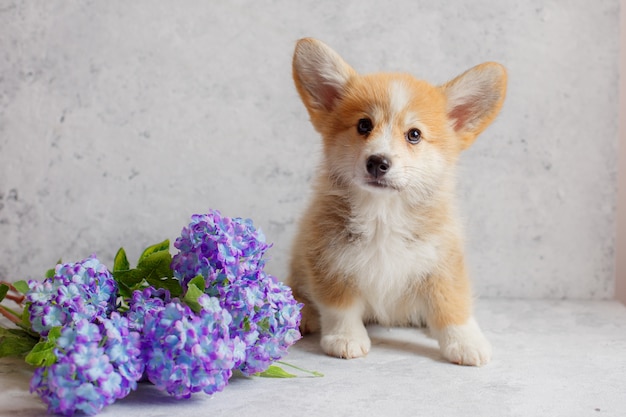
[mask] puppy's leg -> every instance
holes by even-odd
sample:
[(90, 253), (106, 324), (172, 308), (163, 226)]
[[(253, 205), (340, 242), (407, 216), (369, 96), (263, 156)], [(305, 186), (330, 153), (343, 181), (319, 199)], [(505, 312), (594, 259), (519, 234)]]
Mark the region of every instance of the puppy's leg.
[(443, 356), (451, 362), (461, 365), (477, 366), (481, 366), (486, 364), (490, 361), (492, 352), (491, 346), (483, 334), (478, 325), (473, 317), (469, 317), (464, 324), (458, 324), (448, 325), (434, 331), (434, 335), (438, 339)]
[(365, 355), (370, 351), (371, 343), (363, 322), (363, 314), (364, 308), (362, 302), (355, 300), (348, 306), (342, 306), (341, 308), (324, 306), (319, 306), (322, 336), (321, 339), (321, 347), (326, 354), (333, 356), (347, 359), (360, 357)]
[(425, 284), (427, 305), (427, 322), (434, 337), (438, 340), (443, 356), (451, 362), (462, 365), (480, 366), (490, 362), (492, 351), (491, 346), (483, 334), (471, 313), (471, 293), (467, 279), (464, 273), (464, 268), (462, 264), (455, 277), (445, 276), (431, 276)]
[[(319, 227), (320, 224), (327, 224), (332, 217), (323, 213), (323, 215), (305, 215), (304, 230), (298, 235), (294, 248), (294, 255), (291, 265), (290, 283), (295, 297), (298, 301), (304, 303), (300, 328), (302, 332), (321, 330), (321, 338), (320, 343), (323, 351), (328, 355), (345, 358), (355, 358), (368, 354), (371, 344), (363, 323), (364, 306), (358, 295), (358, 291), (353, 284), (354, 280), (343, 274), (333, 273), (328, 265), (333, 262), (333, 249), (337, 236), (329, 233), (327, 229)], [(333, 207), (332, 203), (317, 204), (316, 207)], [(339, 236), (343, 229), (339, 228)]]

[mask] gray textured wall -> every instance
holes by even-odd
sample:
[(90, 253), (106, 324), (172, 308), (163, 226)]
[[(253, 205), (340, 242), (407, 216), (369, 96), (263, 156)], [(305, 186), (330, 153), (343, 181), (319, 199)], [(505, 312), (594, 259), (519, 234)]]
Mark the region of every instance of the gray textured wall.
[(4, 1), (0, 1), (0, 279), (37, 278), (60, 257), (71, 262), (95, 252), (107, 263), (122, 244), (134, 260), (145, 245), (177, 236), (191, 214), (218, 207), (225, 215), (251, 217), (274, 244), (270, 272), (284, 277), (294, 224), (305, 203), (309, 182), (318, 157), (319, 141), (292, 86), (290, 63), (294, 42), (302, 36), (318, 37), (332, 46), (359, 71), (401, 70), (439, 83), (484, 60), (497, 60), (509, 67), (509, 94), (502, 114), (461, 160), (459, 195), (466, 220), (470, 265), (477, 293), (484, 296), (605, 298), (613, 295), (617, 127), (618, 0), (501, 1), (493, 0), (436, 2), (431, 0), (386, 2), (366, 0), (332, 1), (89, 1)]

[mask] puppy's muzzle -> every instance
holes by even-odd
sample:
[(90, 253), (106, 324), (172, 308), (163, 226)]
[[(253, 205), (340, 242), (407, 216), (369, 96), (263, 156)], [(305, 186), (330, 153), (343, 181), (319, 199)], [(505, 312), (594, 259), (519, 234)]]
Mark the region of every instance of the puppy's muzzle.
[(371, 155), (366, 162), (366, 167), (367, 171), (373, 178), (378, 179), (382, 178), (389, 171), (391, 167), (391, 159), (383, 155)]

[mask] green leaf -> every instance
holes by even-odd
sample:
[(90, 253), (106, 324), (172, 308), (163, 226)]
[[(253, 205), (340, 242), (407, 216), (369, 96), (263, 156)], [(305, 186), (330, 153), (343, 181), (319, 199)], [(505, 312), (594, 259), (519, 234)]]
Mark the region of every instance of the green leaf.
[(183, 290), (180, 285), (180, 281), (174, 278), (163, 278), (155, 279), (157, 278), (152, 278), (146, 281), (155, 288), (161, 288), (165, 289), (169, 291), (172, 297), (179, 297), (183, 294)]
[(243, 322), (244, 326), (243, 328), (245, 332), (249, 332), (251, 329), (251, 325), (249, 316), (245, 316)]
[[(196, 313), (200, 312), (202, 309), (201, 305), (197, 301), (199, 297), (205, 293), (195, 284), (191, 282), (188, 284), (187, 291), (183, 298), (184, 302)], [(204, 281), (203, 277), (201, 281)]]
[(170, 247), (169, 239), (163, 240), (165, 241), (150, 246), (145, 249), (139, 258), (138, 262), (138, 266), (141, 265), (142, 261), (149, 256), (155, 253), (167, 251), (169, 254), (169, 245)]
[(282, 365), (287, 366), (300, 371), (303, 372), (310, 374), (315, 377), (324, 377), (324, 374), (320, 373), (320, 372), (308, 370), (283, 361), (276, 361), (276, 363), (278, 363)]
[(115, 280), (118, 284), (123, 284), (127, 287), (132, 289), (134, 287), (138, 284), (141, 283), (144, 278), (142, 272), (136, 269), (129, 270), (119, 270), (112, 273)]
[(10, 288), (8, 285), (4, 284), (0, 284), (0, 302), (4, 299), (8, 292)]
[(29, 307), (32, 303), (28, 302), (25, 306), (22, 313), (21, 317), (22, 321), (21, 326), (26, 329), (32, 329), (32, 324), (30, 319), (30, 315), (28, 311)]
[(45, 366), (49, 366), (55, 363), (57, 359), (56, 355), (53, 353), (56, 346), (56, 340), (61, 336), (61, 327), (55, 327), (50, 330), (47, 339), (39, 342), (32, 349), (25, 358), (25, 361), (31, 365), (38, 367)]
[(126, 298), (130, 298), (135, 288), (143, 279), (138, 271), (130, 269), (130, 265), (124, 248), (120, 248), (116, 254), (114, 260), (114, 265), (112, 273), (113, 276), (118, 285), (118, 291), (121, 296)]
[(160, 251), (158, 252), (154, 252), (144, 257), (138, 261), (137, 268), (145, 272), (145, 279), (152, 277), (173, 277), (173, 273), (170, 267), (172, 260), (170, 252)]
[(38, 342), (27, 355), (24, 359), (27, 363), (36, 367), (49, 366), (55, 363), (57, 359), (55, 353), (54, 355), (54, 350), (56, 346), (56, 342), (46, 341)]
[(118, 285), (119, 293), (122, 297), (128, 298), (132, 296), (133, 291), (137, 290), (149, 285), (158, 289), (160, 288), (167, 289), (174, 298), (182, 295), (182, 289), (179, 280), (174, 278), (171, 268), (172, 257), (169, 251), (169, 240), (166, 240), (151, 246), (145, 249), (138, 260), (136, 268), (131, 269), (124, 249), (120, 248), (115, 256), (113, 272), (113, 276)]
[(296, 378), (297, 376), (293, 374), (287, 372), (279, 366), (274, 365), (270, 365), (266, 371), (260, 373), (254, 374), (257, 376), (269, 378)]
[(270, 322), (268, 316), (257, 322), (258, 327), (264, 332), (266, 332), (270, 331)]
[(132, 298), (132, 296), (133, 290), (126, 285), (125, 282), (121, 281), (117, 278), (115, 272), (113, 275), (118, 287), (118, 295), (124, 298)]
[(168, 251), (160, 250), (151, 253), (143, 257), (138, 263), (137, 269), (143, 278), (148, 284), (157, 288), (163, 288), (168, 290), (173, 297), (179, 297), (182, 293), (182, 289), (179, 281), (173, 277), (173, 272), (170, 267), (172, 260), (171, 254)]
[(28, 284), (29, 283), (23, 280), (21, 280), (14, 283), (13, 284), (13, 285), (17, 291), (18, 291), (22, 294), (27, 294), (30, 289)]
[[(53, 268), (46, 271), (45, 278), (49, 279), (55, 276), (55, 268)], [(60, 257), (59, 259), (56, 263), (55, 266), (60, 264), (62, 263), (62, 259)]]
[(57, 359), (55, 353), (54, 355), (54, 350), (56, 346), (56, 342), (46, 341), (41, 341), (34, 346), (30, 352), (26, 355), (25, 360), (27, 363), (35, 367), (50, 366), (55, 363)]
[(165, 289), (169, 291), (172, 297), (178, 297), (182, 295), (182, 289), (180, 283), (177, 279), (173, 278), (155, 278), (153, 277), (147, 280), (148, 284), (158, 289), (161, 288)]
[(10, 329), (0, 328), (0, 357), (13, 356), (23, 357), (37, 344), (38, 339), (32, 336), (26, 331), (18, 329)]
[(200, 274), (196, 275), (193, 279), (189, 281), (188, 285), (194, 285), (199, 289), (203, 291), (206, 287), (206, 283), (204, 277)]
[(49, 332), (47, 338), (51, 341), (56, 342), (57, 339), (60, 338), (61, 334), (61, 331), (62, 327), (60, 326), (56, 326), (58, 327), (52, 327)]
[(120, 271), (125, 271), (130, 269), (130, 265), (125, 251), (123, 248), (120, 248), (115, 256), (114, 261), (113, 272)]

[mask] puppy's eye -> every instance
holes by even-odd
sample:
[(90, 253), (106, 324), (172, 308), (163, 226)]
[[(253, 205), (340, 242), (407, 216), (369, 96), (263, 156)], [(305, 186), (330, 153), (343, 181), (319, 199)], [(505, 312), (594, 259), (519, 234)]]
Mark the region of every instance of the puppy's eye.
[(363, 118), (358, 121), (357, 126), (357, 130), (359, 134), (365, 136), (369, 134), (372, 130), (373, 129), (373, 125), (372, 121), (368, 118)]
[(421, 132), (420, 130), (416, 128), (412, 128), (407, 132), (406, 137), (407, 141), (412, 144), (416, 144), (420, 142), (421, 138)]

